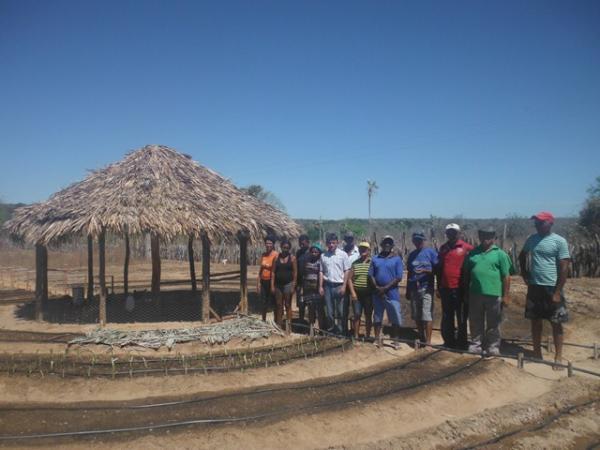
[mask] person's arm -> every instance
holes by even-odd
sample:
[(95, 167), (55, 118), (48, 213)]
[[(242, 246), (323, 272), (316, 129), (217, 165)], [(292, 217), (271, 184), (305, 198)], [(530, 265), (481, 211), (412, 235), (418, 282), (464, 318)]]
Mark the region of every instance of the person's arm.
[(397, 259), (395, 266), (395, 278), (390, 281), (384, 288), (385, 292), (386, 292), (398, 286), (402, 279), (403, 273), (403, 268), (402, 259), (398, 256)]
[(442, 253), (443, 248), (440, 248), (440, 252), (438, 252), (438, 261), (435, 272), (436, 284), (436, 290), (435, 288), (437, 298), (441, 298), (440, 289), (443, 271), (443, 263), (444, 259)]
[(346, 291), (348, 285), (350, 269), (344, 271), (344, 274), (343, 283), (341, 288), (341, 292), (343, 295)]
[(563, 288), (566, 283), (570, 261), (567, 257), (566, 259), (561, 259), (559, 263), (559, 270), (558, 279), (555, 290), (552, 300), (556, 303), (560, 303), (561, 299), (561, 293)]
[(509, 295), (511, 279), (509, 274), (502, 278), (502, 302), (503, 306), (508, 306), (510, 303), (510, 299)]
[(262, 264), (259, 268), (256, 284), (256, 289), (258, 294), (260, 295), (261, 289), (261, 284), (260, 282), (261, 280)]
[(527, 271), (527, 252), (523, 249), (522, 249), (518, 257), (520, 270), (520, 274), (523, 279), (524, 282), (527, 286), (528, 282), (529, 274)]
[(292, 272), (293, 280), (292, 282), (294, 290), (297, 285), (298, 273), (298, 269), (297, 260), (294, 256), (290, 255), (290, 256), (292, 259)]
[(324, 286), (323, 288), (324, 279), (322, 269), (319, 270), (318, 283), (319, 291), (319, 295), (322, 296), (324, 295)]
[(510, 302), (510, 298), (509, 295), (511, 279), (510, 278), (512, 270), (512, 263), (508, 255), (501, 250), (500, 251), (500, 267), (499, 267), (502, 284), (502, 304), (507, 307)]
[(463, 297), (466, 300), (468, 300), (469, 296), (470, 279), (471, 273), (470, 274), (471, 267), (470, 269), (469, 258), (467, 254), (463, 262), (463, 267), (462, 267), (460, 284), (462, 289)]
[(276, 274), (277, 259), (274, 259), (272, 263), (271, 270), (271, 292), (274, 292), (275, 290), (275, 279), (276, 277), (275, 272)]
[(356, 300), (357, 299), (357, 295), (355, 289), (353, 281), (354, 277), (354, 269), (353, 266), (350, 270), (349, 275), (349, 287), (350, 295), (352, 300)]

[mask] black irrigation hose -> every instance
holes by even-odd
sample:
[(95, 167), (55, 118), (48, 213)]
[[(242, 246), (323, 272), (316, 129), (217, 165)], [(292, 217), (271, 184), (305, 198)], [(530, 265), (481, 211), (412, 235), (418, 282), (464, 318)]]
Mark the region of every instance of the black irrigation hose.
[(207, 419), (196, 419), (184, 421), (142, 426), (110, 429), (88, 430), (70, 432), (24, 435), (0, 436), (1, 441), (66, 437), (85, 436), (126, 432), (146, 431), (157, 429), (164, 429), (199, 424), (214, 424), (244, 422), (257, 420), (284, 415), (291, 411), (298, 412), (303, 412), (309, 410), (342, 406), (357, 402), (365, 402), (372, 401), (385, 396), (396, 394), (403, 391), (414, 389), (449, 378), (465, 370), (474, 366), (482, 361), (482, 359), (478, 359), (452, 371), (442, 375), (400, 387), (384, 393), (368, 395), (359, 398), (347, 399), (313, 405), (309, 405), (302, 407), (288, 407), (257, 415), (220, 419), (211, 418)]
[(505, 433), (483, 442), (471, 446), (465, 447), (461, 450), (470, 450), (482, 448), (499, 442), (505, 439), (524, 432), (526, 433), (538, 431), (546, 427), (560, 418), (564, 415), (568, 414), (577, 409), (586, 407), (592, 404), (600, 401), (600, 399), (593, 399), (591, 400), (570, 406), (560, 410), (556, 413), (548, 417), (538, 424), (530, 427), (525, 427)]
[(234, 397), (241, 395), (250, 396), (262, 394), (307, 389), (316, 389), (329, 386), (337, 386), (366, 380), (396, 370), (401, 370), (412, 364), (425, 361), (439, 352), (427, 353), (419, 357), (406, 362), (362, 375), (358, 377), (335, 381), (327, 381), (319, 383), (259, 389), (240, 394), (239, 392), (225, 394), (221, 394), (208, 397), (186, 400), (159, 403), (140, 405), (108, 406), (88, 407), (77, 406), (64, 408), (60, 407), (46, 407), (40, 406), (32, 407), (10, 408), (0, 408), (0, 411), (55, 410), (67, 411), (68, 410), (101, 410), (124, 409), (146, 409), (160, 407), (199, 403), (215, 400), (219, 400)]
[[(449, 348), (442, 345), (428, 344), (419, 341), (419, 346), (425, 346), (440, 350), (447, 351), (454, 353), (467, 354), (479, 356), (484, 356), (480, 353), (476, 353), (465, 350)], [(537, 359), (538, 358), (523, 357), (524, 362), (525, 361), (542, 364), (560, 368), (569, 369), (569, 365)], [(595, 376), (600, 377), (600, 373), (586, 369), (571, 366), (571, 370)], [(354, 338), (334, 334), (327, 331), (314, 328), (318, 332), (323, 334), (345, 339), (354, 340)], [(404, 339), (400, 338), (389, 338), (388, 340), (399, 343), (414, 344), (415, 340)], [(497, 357), (518, 360), (518, 356), (505, 354), (501, 354), (493, 357)], [(310, 327), (302, 324), (296, 324), (296, 326), (309, 328)]]
[[(520, 343), (533, 345), (533, 341), (531, 340), (516, 338), (502, 338), (503, 341), (510, 342)], [(568, 346), (580, 348), (591, 349), (595, 349), (594, 345), (588, 345), (584, 344), (572, 343), (563, 342), (562, 346)]]

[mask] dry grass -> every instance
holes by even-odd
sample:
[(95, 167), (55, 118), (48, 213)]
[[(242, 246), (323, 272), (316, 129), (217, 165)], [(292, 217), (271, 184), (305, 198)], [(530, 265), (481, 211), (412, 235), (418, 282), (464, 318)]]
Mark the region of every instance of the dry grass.
[(302, 229), (284, 213), (240, 190), (224, 177), (194, 161), (190, 157), (165, 146), (151, 145), (130, 153), (122, 160), (90, 174), (84, 179), (54, 194), (48, 201), (19, 208), (5, 227), (10, 233), (32, 243), (48, 243), (78, 235), (98, 236), (103, 230), (120, 235), (127, 233), (134, 235), (145, 233), (153, 233), (168, 241), (179, 235), (200, 237), (204, 232), (211, 240), (234, 241), (240, 232), (247, 234), (251, 240), (258, 241), (270, 233), (280, 236), (296, 237)]

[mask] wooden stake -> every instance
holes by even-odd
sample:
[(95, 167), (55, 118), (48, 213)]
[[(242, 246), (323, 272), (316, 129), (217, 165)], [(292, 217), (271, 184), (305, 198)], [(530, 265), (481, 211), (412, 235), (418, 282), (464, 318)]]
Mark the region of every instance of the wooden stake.
[(248, 314), (248, 297), (247, 274), (248, 261), (247, 254), (247, 249), (248, 239), (246, 235), (242, 233), (239, 234), (240, 252), (240, 298), (241, 310), (243, 314)]
[(197, 285), (195, 269), (194, 253), (193, 244), (194, 237), (190, 234), (188, 242), (188, 255), (190, 270), (190, 275), (192, 292), (196, 293), (197, 289)]
[(156, 233), (151, 233), (151, 247), (152, 269), (152, 274), (151, 291), (153, 299), (157, 299), (160, 292), (161, 267), (160, 254), (160, 248), (159, 237)]
[(94, 286), (93, 263), (93, 238), (91, 234), (87, 236), (88, 260), (88, 264), (87, 287), (87, 297), (88, 301), (92, 301), (94, 293)]
[(35, 292), (36, 306), (35, 310), (36, 320), (41, 321), (43, 318), (43, 305), (47, 298), (47, 279), (47, 247), (41, 244), (36, 244), (35, 248), (36, 250), (36, 288)]
[(518, 367), (519, 369), (523, 369), (524, 367), (524, 355), (521, 351), (517, 356)]
[(99, 265), (99, 277), (100, 291), (99, 314), (99, 321), (101, 326), (105, 326), (107, 317), (106, 310), (106, 302), (107, 292), (106, 288), (105, 265), (105, 230), (104, 227), (98, 237)]
[(202, 318), (204, 322), (208, 322), (210, 317), (210, 247), (211, 243), (207, 235), (203, 233), (201, 237), (202, 243), (202, 281), (203, 285), (202, 292)]
[(130, 245), (129, 234), (125, 232), (125, 249), (124, 272), (124, 297), (127, 298), (128, 294), (128, 276), (129, 272), (130, 252)]

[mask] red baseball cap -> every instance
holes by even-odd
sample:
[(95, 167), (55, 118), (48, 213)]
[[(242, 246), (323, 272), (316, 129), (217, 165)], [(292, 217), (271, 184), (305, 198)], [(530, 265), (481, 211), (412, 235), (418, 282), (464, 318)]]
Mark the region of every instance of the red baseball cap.
[(546, 221), (553, 224), (554, 222), (554, 217), (552, 213), (545, 211), (543, 211), (531, 216), (531, 219), (535, 219), (541, 221)]

